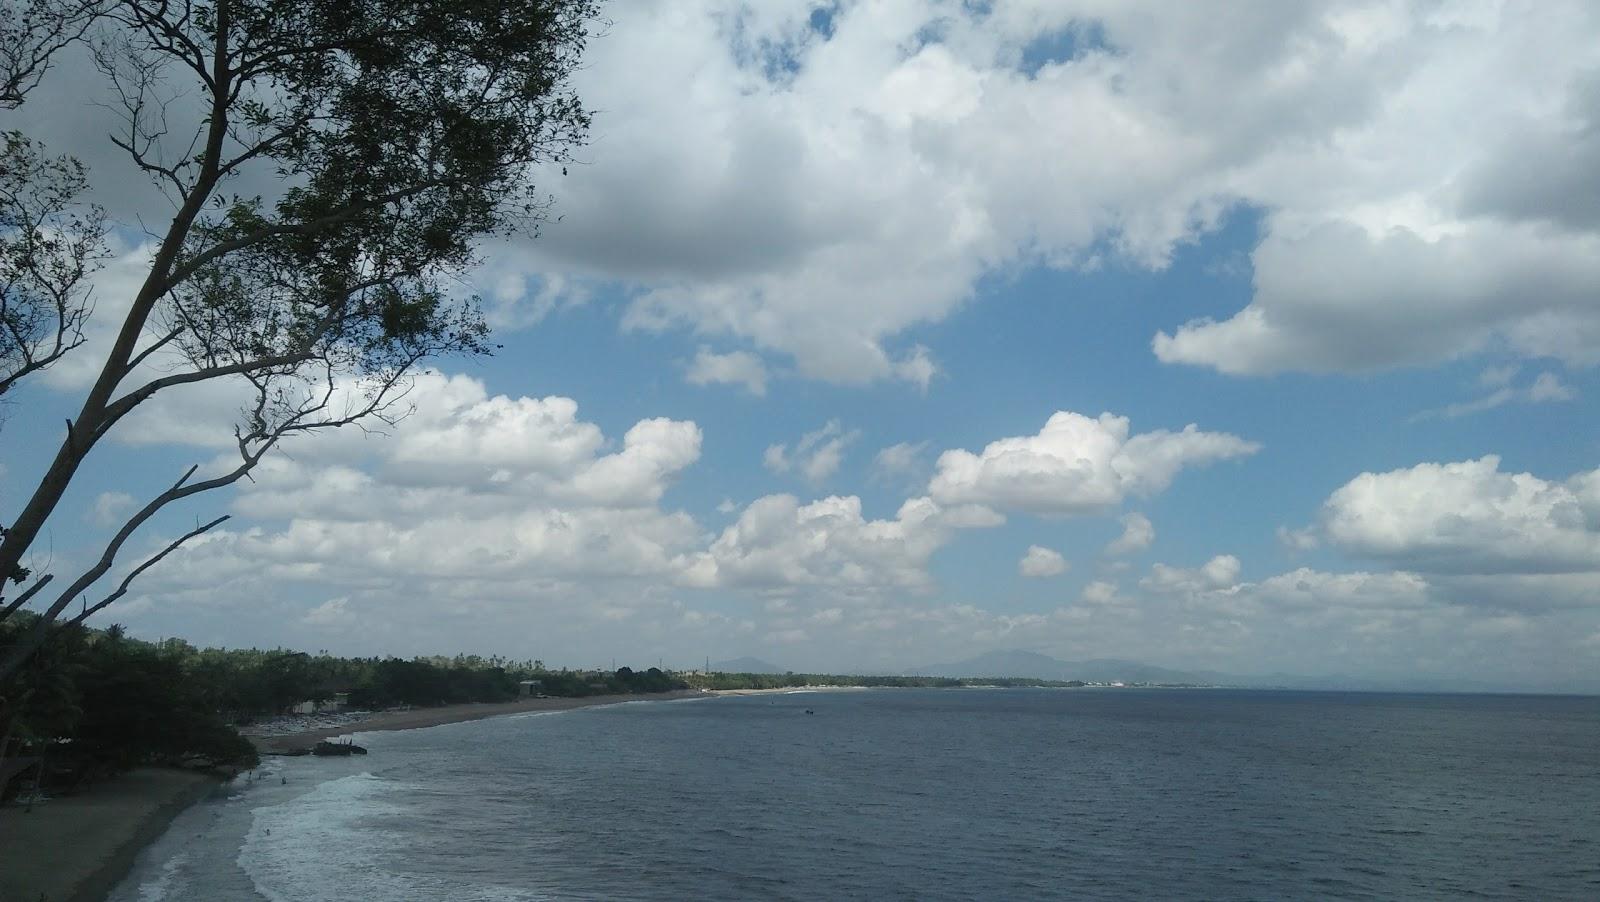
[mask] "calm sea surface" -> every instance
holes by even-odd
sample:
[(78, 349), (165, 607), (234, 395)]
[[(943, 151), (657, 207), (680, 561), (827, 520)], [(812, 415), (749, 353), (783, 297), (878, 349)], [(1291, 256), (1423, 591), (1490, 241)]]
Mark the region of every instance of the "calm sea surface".
[(359, 736), (372, 754), (355, 760), (277, 759), (257, 782), (243, 781), (180, 817), (112, 899), (127, 900), (940, 899), (1385, 899), (1408, 898), (1600, 899), (1600, 698), (1137, 690), (877, 690), (641, 703)]

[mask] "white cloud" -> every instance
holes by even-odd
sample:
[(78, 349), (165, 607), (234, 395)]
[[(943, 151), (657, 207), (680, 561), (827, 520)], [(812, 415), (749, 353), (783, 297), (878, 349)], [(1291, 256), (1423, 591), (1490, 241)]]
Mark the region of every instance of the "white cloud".
[(1576, 390), (1563, 382), (1558, 376), (1550, 372), (1542, 372), (1528, 389), (1527, 394), (1529, 402), (1540, 403), (1575, 400), (1577, 396)]
[(820, 484), (836, 473), (842, 463), (845, 450), (861, 437), (859, 430), (844, 431), (838, 420), (831, 420), (818, 430), (807, 433), (797, 442), (792, 452), (786, 443), (775, 444), (768, 447), (764, 453), (763, 464), (769, 471), (780, 474), (795, 471), (813, 485)]
[(1550, 235), (1547, 229), (1529, 225), (1477, 223), (1430, 240), (1400, 226), (1375, 236), (1349, 224), (1325, 225), (1295, 238), (1270, 234), (1254, 252), (1256, 296), (1251, 305), (1227, 321), (1200, 320), (1154, 338), (1153, 349), (1162, 362), (1206, 365), (1234, 375), (1287, 370), (1356, 371), (1440, 361), (1505, 343), (1526, 356), (1554, 356), (1578, 365), (1600, 361), (1588, 340), (1600, 333), (1590, 286), (1600, 282), (1600, 235)]
[(887, 483), (915, 483), (924, 481), (925, 465), (923, 457), (929, 444), (926, 440), (918, 443), (903, 442), (882, 448), (874, 457), (872, 474), (875, 481)]
[[(705, 539), (691, 516), (659, 507), (665, 490), (699, 457), (701, 436), (694, 422), (641, 419), (614, 445), (595, 424), (580, 420), (571, 399), (490, 396), (477, 379), (423, 374), (411, 394), (417, 410), (387, 437), (341, 432), (289, 447), (266, 458), (235, 496), (234, 511), (262, 524), (235, 530), (219, 530), (188, 544), (144, 580), (177, 595), (215, 585), (262, 579), (282, 587), (304, 584), (351, 600), (386, 586), (400, 604), (444, 604), (461, 593), (480, 593), (483, 598), (508, 598), (543, 587), (580, 582), (597, 594), (616, 581), (672, 581)], [(338, 604), (316, 615), (330, 622)]]
[(1121, 535), (1106, 546), (1105, 553), (1114, 556), (1136, 553), (1149, 547), (1155, 539), (1155, 531), (1152, 523), (1142, 513), (1131, 512), (1120, 519), (1125, 529)]
[(1241, 564), (1237, 557), (1230, 555), (1217, 555), (1196, 570), (1174, 567), (1161, 563), (1154, 564), (1149, 575), (1140, 581), (1140, 585), (1147, 589), (1160, 592), (1222, 590), (1235, 586), (1241, 571)]
[(121, 525), (136, 503), (136, 499), (128, 493), (117, 491), (99, 493), (86, 515), (86, 519), (95, 525), (105, 528)]
[(1295, 552), (1300, 552), (1314, 550), (1319, 546), (1320, 540), (1314, 528), (1291, 529), (1280, 525), (1276, 531), (1277, 540), (1285, 549)]
[[(1155, 339), (1161, 358), (1237, 372), (1369, 368), (1443, 359), (1500, 341), (1516, 352), (1588, 360), (1600, 322), (1584, 288), (1595, 283), (1595, 218), (1579, 199), (1593, 197), (1595, 49), (1593, 5), (1556, 2), (1532, 17), (1500, 4), (1448, 10), (1343, 3), (1178, 9), (1163, 3), (845, 4), (830, 15), (830, 34), (811, 27), (812, 5), (631, 4), (593, 46), (578, 89), (601, 112), (588, 165), (558, 183), (564, 218), (529, 255), (527, 265), (625, 282), (634, 294), (628, 323), (643, 328), (685, 327), (793, 357), (801, 375), (838, 381), (928, 377), (900, 336), (919, 324), (941, 320), (970, 299), (984, 274), (1035, 263), (1067, 270), (1111, 257), (1155, 268), (1239, 204), (1266, 211), (1251, 305), (1223, 323), (1194, 323)], [(1071, 34), (1074, 56), (1035, 62), (1024, 55)]]
[(1022, 576), (1036, 578), (1054, 577), (1066, 572), (1069, 566), (1061, 554), (1051, 549), (1032, 544), (1018, 563), (1018, 570)]
[(1324, 530), (1332, 542), (1348, 552), (1423, 572), (1473, 574), (1600, 572), (1600, 471), (1581, 472), (1564, 483), (1547, 481), (1531, 474), (1501, 472), (1499, 456), (1490, 455), (1479, 459), (1445, 464), (1428, 463), (1384, 473), (1363, 473), (1331, 494), (1323, 509)]
[(766, 394), (768, 373), (760, 357), (747, 351), (736, 351), (724, 354), (718, 354), (701, 345), (689, 366), (685, 378), (688, 383), (696, 385), (723, 384), (742, 385), (751, 395), (762, 396)]
[[(1369, 368), (1443, 359), (1501, 343), (1513, 352), (1592, 362), (1600, 320), (1586, 287), (1596, 283), (1595, 173), (1600, 153), (1595, 5), (1579, 0), (1550, 0), (1533, 16), (1511, 4), (1383, 6), (1362, 2), (1239, 5), (1223, 15), (1201, 5), (1087, 0), (963, 5), (934, 0), (839, 5), (825, 30), (812, 24), (816, 3), (688, 0), (620, 5), (589, 45), (574, 87), (597, 114), (584, 165), (548, 172), (561, 216), (536, 242), (492, 246), (478, 285), (496, 322), (516, 327), (615, 284), (629, 296), (632, 328), (677, 328), (793, 358), (799, 374), (846, 383), (898, 377), (925, 386), (937, 369), (907, 334), (969, 303), (984, 276), (1037, 264), (1067, 270), (1114, 260), (1156, 268), (1239, 206), (1265, 211), (1251, 303), (1232, 317), (1170, 329), (1155, 339), (1161, 358), (1237, 372)], [(98, 77), (73, 55), (12, 119), (51, 144), (84, 155), (96, 177), (96, 196), (119, 221), (151, 220), (166, 205), (104, 136), (111, 127)], [(246, 178), (241, 192), (271, 194), (271, 176)], [(199, 111), (176, 102), (174, 125), (197, 122)], [(1051, 43), (1072, 45), (1071, 57), (1035, 58)], [(106, 288), (103, 304), (132, 294)]]
[(893, 520), (868, 520), (863, 517), (860, 499), (854, 496), (830, 497), (803, 505), (792, 495), (771, 495), (756, 500), (695, 559), (684, 576), (686, 584), (703, 587), (732, 586), (773, 587), (827, 586), (845, 590), (870, 591), (892, 588), (928, 589), (932, 582), (925, 568), (932, 554), (951, 540), (954, 530), (998, 525), (1000, 518), (989, 512), (968, 508), (946, 509), (924, 497), (905, 501)]
[(1510, 384), (1513, 374), (1493, 368), (1479, 377), (1482, 384), (1496, 386), (1492, 392), (1471, 401), (1454, 403), (1441, 408), (1426, 410), (1412, 416), (1412, 422), (1436, 417), (1455, 418), (1485, 411), (1513, 403), (1528, 403), (1535, 404), (1571, 401), (1577, 398), (1577, 391), (1552, 372), (1541, 372), (1526, 388), (1516, 388)]
[(1038, 435), (1007, 438), (990, 443), (979, 455), (959, 449), (942, 453), (928, 491), (935, 500), (947, 504), (977, 504), (1001, 510), (1016, 510), (1048, 515), (1071, 515), (1099, 512), (1119, 504), (1128, 495), (1149, 496), (1165, 489), (1181, 468), (1253, 454), (1259, 445), (1228, 434), (1200, 432), (1193, 424), (1176, 433), (1163, 430), (1130, 436), (1128, 419), (1107, 413), (1094, 420), (1077, 413), (1062, 411), (1052, 415)]
[(934, 377), (940, 372), (927, 347), (916, 345), (908, 354), (893, 364), (893, 373), (897, 378), (915, 384), (925, 395)]
[(1092, 605), (1113, 605), (1125, 600), (1121, 595), (1117, 585), (1108, 581), (1099, 580), (1090, 582), (1084, 586), (1080, 596), (1082, 602)]

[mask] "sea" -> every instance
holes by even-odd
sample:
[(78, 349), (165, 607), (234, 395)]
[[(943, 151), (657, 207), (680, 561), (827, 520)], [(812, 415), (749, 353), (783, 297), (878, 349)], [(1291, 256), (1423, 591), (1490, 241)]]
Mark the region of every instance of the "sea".
[(1086, 899), (1600, 899), (1600, 697), (1129, 689), (975, 689), (826, 691), (644, 702), (494, 719), (400, 732), (355, 734), (371, 754), (343, 759), (275, 758), (178, 817), (110, 898), (116, 902), (175, 900), (403, 900)]

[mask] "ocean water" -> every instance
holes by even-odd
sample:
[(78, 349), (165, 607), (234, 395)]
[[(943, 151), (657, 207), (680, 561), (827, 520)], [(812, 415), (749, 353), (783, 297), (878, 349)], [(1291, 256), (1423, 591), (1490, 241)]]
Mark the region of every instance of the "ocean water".
[(115, 902), (171, 900), (911, 899), (1600, 899), (1600, 698), (1210, 691), (973, 689), (824, 692), (639, 703), (357, 736), (372, 754), (352, 759), (280, 759), (181, 816), (112, 897)]

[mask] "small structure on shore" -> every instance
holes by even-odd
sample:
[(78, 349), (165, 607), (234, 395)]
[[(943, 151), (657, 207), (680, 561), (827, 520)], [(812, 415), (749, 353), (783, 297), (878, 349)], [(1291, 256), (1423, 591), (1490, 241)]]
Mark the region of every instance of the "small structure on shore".
[(543, 688), (543, 684), (541, 680), (523, 680), (518, 683), (520, 698), (536, 698), (545, 697)]

